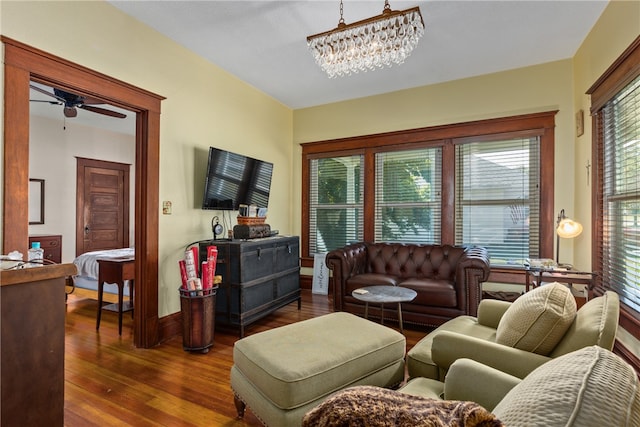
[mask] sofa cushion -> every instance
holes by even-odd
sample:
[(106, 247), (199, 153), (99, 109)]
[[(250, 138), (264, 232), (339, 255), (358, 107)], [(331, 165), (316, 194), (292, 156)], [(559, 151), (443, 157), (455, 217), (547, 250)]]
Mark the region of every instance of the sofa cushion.
[(537, 288), (521, 296), (509, 307), (500, 321), (496, 333), (496, 342), (501, 344), (544, 355), (549, 355), (571, 325), (576, 315), (576, 302), (570, 290), (564, 285), (554, 282)]
[(640, 425), (640, 386), (637, 376), (631, 366), (611, 352), (598, 346), (590, 346), (554, 359), (531, 372), (522, 382), (511, 389), (492, 412), (506, 425), (511, 427), (526, 426), (530, 427), (545, 426), (589, 427), (612, 426), (623, 427)]
[(404, 287), (415, 290), (417, 294), (415, 299), (410, 303), (427, 306), (448, 307), (457, 307), (457, 294), (453, 283), (447, 280), (441, 280), (425, 278), (409, 278), (401, 281), (398, 285)]
[(459, 316), (446, 322), (424, 337), (419, 341), (408, 351), (406, 359), (408, 373), (410, 378), (423, 377), (433, 379), (441, 379), (441, 374), (440, 369), (433, 360), (432, 353), (432, 345), (434, 338), (444, 331), (456, 332), (467, 336), (471, 336), (488, 341), (495, 341), (496, 330), (478, 323), (475, 317), (469, 316)]
[(349, 295), (356, 289), (369, 286), (395, 286), (398, 284), (399, 278), (395, 276), (384, 274), (365, 273), (363, 274), (358, 274), (346, 280), (346, 288), (345, 290)]

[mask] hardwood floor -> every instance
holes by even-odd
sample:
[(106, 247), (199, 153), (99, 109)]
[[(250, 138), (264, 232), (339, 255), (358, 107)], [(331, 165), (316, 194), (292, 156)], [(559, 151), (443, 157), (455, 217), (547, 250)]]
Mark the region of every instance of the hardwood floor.
[[(177, 336), (152, 349), (138, 349), (133, 346), (132, 327), (133, 321), (130, 315), (124, 315), (122, 337), (118, 335), (117, 314), (104, 311), (99, 332), (95, 328), (97, 302), (82, 295), (70, 294), (67, 302), (65, 376), (65, 426), (226, 426), (262, 426), (249, 409), (242, 420), (237, 419), (229, 379), (233, 346), (238, 337), (236, 332), (215, 331), (213, 346), (207, 354), (186, 352), (182, 349), (182, 336)], [(299, 312), (295, 302), (246, 328), (247, 335), (332, 312), (331, 303), (327, 296), (312, 294), (310, 290), (303, 290), (302, 308)], [(425, 331), (405, 329), (408, 350), (425, 335)]]

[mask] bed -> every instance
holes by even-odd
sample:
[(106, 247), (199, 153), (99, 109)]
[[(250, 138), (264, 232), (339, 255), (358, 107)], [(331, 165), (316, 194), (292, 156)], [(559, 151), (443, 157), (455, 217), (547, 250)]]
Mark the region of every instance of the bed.
[[(98, 290), (98, 279), (99, 269), (97, 259), (120, 259), (130, 257), (134, 257), (134, 248), (124, 248), (120, 249), (104, 250), (87, 252), (78, 256), (73, 262), (76, 266), (78, 271), (77, 275), (73, 277), (74, 286), (80, 288), (94, 290)], [(115, 294), (119, 293), (117, 285), (104, 283), (104, 292)], [(124, 290), (124, 295), (129, 296), (129, 291), (130, 287), (126, 286)]]

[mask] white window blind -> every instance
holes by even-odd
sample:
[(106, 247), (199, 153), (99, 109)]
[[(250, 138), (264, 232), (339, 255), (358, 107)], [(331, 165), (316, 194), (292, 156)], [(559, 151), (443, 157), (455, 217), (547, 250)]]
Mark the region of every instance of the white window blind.
[(410, 243), (425, 243), (438, 244), (441, 240), (441, 181), (442, 173), (441, 166), (442, 160), (441, 147), (412, 150), (376, 153), (375, 206), (375, 241), (398, 241)]
[(310, 253), (321, 253), (342, 247), (352, 242), (363, 240), (363, 200), (362, 193), (364, 176), (363, 155), (350, 155), (348, 156), (313, 159), (310, 162), (310, 205), (309, 218), (310, 228), (309, 239)]
[(522, 265), (526, 259), (539, 257), (540, 247), (540, 181), (540, 148), (539, 137), (519, 138), (472, 142), (456, 145), (456, 177), (455, 242), (459, 245), (474, 245), (486, 247), (489, 251), (492, 265)]
[(620, 295), (621, 300), (635, 310), (640, 312), (640, 76), (633, 81), (606, 103), (598, 113), (599, 133), (603, 151), (602, 242), (602, 281)]

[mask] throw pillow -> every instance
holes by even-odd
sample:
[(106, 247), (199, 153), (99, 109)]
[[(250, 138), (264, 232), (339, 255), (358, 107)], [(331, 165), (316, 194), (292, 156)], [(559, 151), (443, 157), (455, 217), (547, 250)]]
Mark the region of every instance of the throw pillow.
[(576, 302), (571, 292), (565, 285), (555, 282), (537, 288), (519, 297), (507, 310), (499, 322), (496, 333), (496, 342), (508, 346), (548, 356), (567, 331), (576, 316)]
[(533, 371), (520, 383), (510, 390), (492, 412), (508, 427), (542, 427), (553, 426), (576, 427), (600, 427), (604, 426), (633, 427), (640, 425), (640, 385), (636, 374), (632, 367), (615, 354), (598, 346), (590, 346), (561, 356), (542, 365)]
[(392, 390), (371, 386), (355, 386), (338, 392), (310, 411), (303, 418), (301, 427), (347, 427), (356, 426), (379, 427), (399, 426), (446, 427), (502, 427), (503, 425), (496, 417), (481, 406), (474, 402), (456, 401), (446, 401), (415, 396)]

